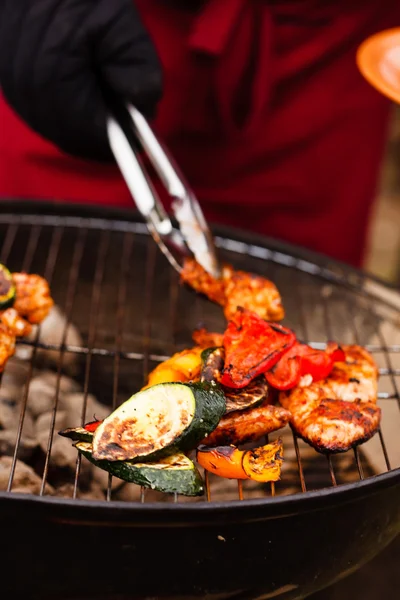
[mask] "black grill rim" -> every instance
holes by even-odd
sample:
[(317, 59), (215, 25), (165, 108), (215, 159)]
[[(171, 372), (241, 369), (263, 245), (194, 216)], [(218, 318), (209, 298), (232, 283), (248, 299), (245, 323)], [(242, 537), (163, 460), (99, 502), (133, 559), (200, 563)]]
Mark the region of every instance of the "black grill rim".
[[(0, 493), (0, 507), (7, 512), (8, 507), (15, 516), (15, 510), (29, 510), (30, 518), (43, 517), (47, 520), (79, 525), (93, 525), (131, 527), (147, 527), (151, 523), (158, 526), (169, 527), (184, 526), (190, 522), (181, 519), (196, 518), (196, 524), (214, 523), (217, 518), (222, 530), (225, 523), (239, 522), (244, 523), (261, 521), (317, 511), (353, 502), (391, 488), (398, 488), (400, 493), (400, 467), (389, 472), (377, 475), (353, 483), (290, 495), (251, 499), (178, 504), (172, 503), (149, 503), (114, 501), (110, 502), (58, 498), (25, 494)], [(103, 518), (111, 520), (104, 523)], [(167, 515), (172, 519), (164, 520)]]

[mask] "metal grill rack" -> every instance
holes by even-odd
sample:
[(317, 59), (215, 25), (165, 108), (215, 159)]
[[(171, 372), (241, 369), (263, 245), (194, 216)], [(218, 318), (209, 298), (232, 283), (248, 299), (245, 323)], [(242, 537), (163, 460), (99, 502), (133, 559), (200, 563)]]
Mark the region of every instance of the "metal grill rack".
[[(14, 214), (10, 210), (0, 213), (0, 261), (12, 270), (40, 273), (49, 281), (55, 301), (68, 318), (60, 345), (42, 343), (39, 327), (34, 340), (19, 342), (32, 348), (26, 379), (12, 466), (6, 494), (12, 494), (14, 473), (27, 406), (30, 381), (36, 370), (38, 350), (47, 349), (58, 353), (57, 380), (54, 392), (53, 416), (49, 432), (47, 451), (43, 469), (40, 495), (45, 495), (64, 359), (68, 352), (78, 356), (84, 393), (82, 423), (92, 418), (86, 413), (87, 395), (92, 392), (103, 402), (114, 408), (141, 386), (149, 371), (174, 352), (190, 345), (192, 330), (202, 323), (210, 330), (223, 331), (224, 321), (221, 309), (181, 286), (176, 275), (162, 256), (142, 223), (127, 218), (101, 219), (84, 216), (41, 214)], [(400, 446), (397, 439), (400, 428), (400, 294), (371, 278), (325, 259), (273, 242), (245, 238), (231, 233), (217, 235), (216, 240), (222, 259), (240, 268), (258, 273), (272, 279), (281, 291), (287, 315), (284, 324), (294, 328), (300, 338), (321, 349), (329, 339), (365, 345), (373, 354), (380, 369), (379, 401), (383, 413), (381, 430), (371, 441), (343, 457), (318, 455), (288, 430), (284, 435), (286, 461), (281, 482), (250, 489), (245, 482), (228, 482), (224, 497), (249, 501), (253, 498), (307, 491), (359, 480), (400, 467)], [(66, 345), (68, 327), (71, 322), (79, 328), (83, 341), (81, 346)], [(214, 494), (215, 478), (205, 474), (206, 494), (200, 501), (213, 501), (220, 496)], [(79, 499), (80, 461), (78, 457), (74, 481), (73, 497)], [(113, 502), (111, 478), (104, 501)], [(142, 490), (140, 501), (146, 503), (146, 492)], [(183, 502), (182, 498), (174, 496), (168, 501)]]

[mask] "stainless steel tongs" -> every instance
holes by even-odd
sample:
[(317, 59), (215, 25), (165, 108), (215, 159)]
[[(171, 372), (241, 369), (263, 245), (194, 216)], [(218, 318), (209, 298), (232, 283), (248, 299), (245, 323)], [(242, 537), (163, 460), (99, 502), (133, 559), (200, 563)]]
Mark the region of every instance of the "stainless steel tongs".
[[(216, 278), (220, 277), (220, 268), (212, 235), (196, 198), (168, 151), (160, 142), (144, 116), (133, 106), (127, 104), (127, 122), (113, 115), (108, 117), (107, 127), (110, 146), (125, 181), (138, 209), (144, 218), (152, 236), (173, 267), (179, 272), (183, 269), (179, 261), (184, 256), (193, 255), (198, 263)], [(134, 137), (138, 140), (172, 199), (172, 212), (179, 226), (179, 230), (174, 226), (146, 172), (134, 143)]]

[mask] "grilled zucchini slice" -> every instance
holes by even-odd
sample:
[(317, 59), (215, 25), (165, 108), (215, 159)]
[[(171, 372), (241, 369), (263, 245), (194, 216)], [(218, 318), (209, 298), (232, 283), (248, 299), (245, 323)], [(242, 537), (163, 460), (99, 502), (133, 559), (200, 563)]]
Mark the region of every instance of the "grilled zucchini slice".
[(91, 443), (93, 439), (93, 432), (88, 431), (83, 427), (78, 427), (74, 428), (70, 428), (57, 432), (61, 436), (66, 437), (74, 441), (89, 442)]
[(16, 288), (12, 276), (10, 272), (4, 265), (0, 264), (0, 310), (4, 310), (7, 308), (11, 307), (14, 303), (16, 295)]
[(94, 460), (124, 461), (128, 460), (137, 462), (152, 461), (176, 452), (194, 449), (200, 441), (209, 435), (216, 427), (225, 411), (225, 396), (216, 383), (179, 383), (175, 382), (158, 384), (137, 393), (115, 410), (110, 416), (106, 418), (96, 430), (93, 439), (93, 456)]
[(193, 462), (182, 453), (175, 454), (164, 458), (156, 462), (142, 463), (134, 464), (128, 461), (118, 461), (112, 462), (104, 460), (95, 460), (92, 455), (92, 444), (85, 442), (79, 442), (75, 444), (78, 451), (88, 459), (94, 465), (108, 472), (112, 475), (127, 482), (129, 482), (166, 493), (175, 493), (187, 496), (201, 496), (204, 492), (203, 482), (199, 473)]

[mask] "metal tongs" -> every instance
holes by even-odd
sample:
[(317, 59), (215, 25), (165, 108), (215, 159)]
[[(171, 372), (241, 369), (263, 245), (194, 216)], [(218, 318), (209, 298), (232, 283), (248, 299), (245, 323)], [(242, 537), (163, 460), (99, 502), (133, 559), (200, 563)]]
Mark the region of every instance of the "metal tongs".
[[(183, 257), (193, 255), (197, 262), (213, 276), (218, 279), (221, 274), (213, 238), (196, 197), (167, 150), (158, 139), (145, 117), (133, 105), (127, 105), (125, 118), (116, 117), (115, 113), (109, 115), (107, 125), (109, 142), (116, 161), (138, 209), (144, 218), (150, 233), (172, 266), (180, 273), (182, 269), (180, 262)], [(172, 199), (172, 212), (179, 226), (179, 230), (174, 226), (146, 172), (134, 141), (138, 140)]]

